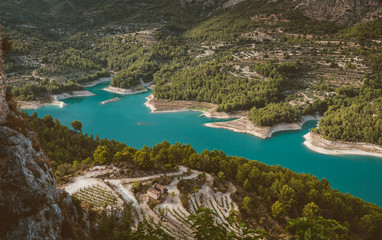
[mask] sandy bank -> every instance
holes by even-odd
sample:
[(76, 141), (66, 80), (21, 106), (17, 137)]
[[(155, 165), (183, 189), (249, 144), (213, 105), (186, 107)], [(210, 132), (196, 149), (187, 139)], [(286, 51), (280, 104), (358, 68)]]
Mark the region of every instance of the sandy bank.
[(294, 123), (285, 123), (277, 124), (271, 127), (267, 126), (259, 126), (253, 123), (246, 117), (241, 117), (238, 119), (230, 121), (222, 122), (206, 123), (205, 126), (217, 128), (221, 128), (231, 130), (236, 132), (250, 134), (263, 139), (269, 138), (276, 132), (292, 130), (297, 130), (301, 129), (304, 124), (308, 121), (313, 120), (318, 120), (322, 118), (321, 116), (312, 116), (302, 116), (300, 122)]
[(153, 94), (152, 94), (145, 98), (148, 100), (145, 102), (145, 106), (149, 108), (152, 113), (168, 113), (172, 112), (193, 111), (197, 111), (204, 112), (199, 116), (205, 116), (211, 118), (237, 118), (245, 116), (245, 112), (236, 112), (232, 114), (221, 112), (216, 112), (217, 105), (215, 104), (204, 102), (190, 101), (176, 100), (172, 101), (163, 99), (156, 99)]
[(304, 135), (305, 140), (304, 145), (313, 151), (324, 154), (335, 155), (364, 155), (378, 157), (382, 157), (382, 146), (367, 143), (349, 142), (344, 142), (327, 140), (318, 134), (309, 132), (308, 134)]
[(300, 122), (294, 123), (285, 123), (277, 124), (273, 126), (270, 127), (271, 135), (274, 133), (282, 131), (294, 130), (298, 130), (302, 129), (302, 127), (306, 122), (314, 120), (319, 120), (323, 118), (323, 116), (304, 115), (305, 116), (301, 116), (301, 118)]
[(154, 99), (154, 95), (152, 94), (151, 94), (145, 98), (148, 100), (145, 102), (145, 106), (149, 108), (150, 109), (152, 113), (158, 110), (157, 109), (153, 104), (152, 101)]
[(18, 101), (18, 102), (20, 109), (37, 109), (45, 106), (52, 105), (57, 106), (61, 108), (63, 108), (66, 104), (64, 102), (60, 101), (54, 101), (50, 103), (42, 103), (38, 101)]
[(86, 90), (81, 90), (83, 91), (73, 91), (66, 93), (59, 94), (53, 95), (53, 98), (57, 101), (70, 98), (77, 97), (81, 97), (94, 96), (95, 94)]
[(144, 87), (142, 86), (135, 87), (137, 88), (129, 89), (118, 88), (116, 87), (109, 86), (105, 88), (102, 90), (114, 93), (123, 95), (127, 95), (141, 93), (149, 91)]
[(247, 117), (242, 117), (240, 118), (235, 120), (223, 122), (220, 122), (206, 123), (205, 126), (209, 127), (226, 129), (237, 132), (242, 133), (250, 134), (263, 139), (268, 138), (271, 136), (270, 127), (263, 127), (254, 125)]
[(97, 85), (98, 84), (106, 82), (110, 82), (112, 78), (113, 77), (106, 77), (102, 78), (99, 78), (98, 80), (90, 82), (83, 86), (86, 87), (92, 87)]
[(203, 112), (208, 111), (216, 107), (215, 104), (192, 101), (187, 101), (177, 100), (173, 101), (162, 99), (156, 99), (152, 93), (151, 95), (150, 95), (146, 97), (147, 101), (145, 102), (145, 106), (149, 108), (150, 108), (151, 112), (154, 113), (166, 113), (173, 112), (190, 111), (194, 110), (197, 111), (201, 111)]

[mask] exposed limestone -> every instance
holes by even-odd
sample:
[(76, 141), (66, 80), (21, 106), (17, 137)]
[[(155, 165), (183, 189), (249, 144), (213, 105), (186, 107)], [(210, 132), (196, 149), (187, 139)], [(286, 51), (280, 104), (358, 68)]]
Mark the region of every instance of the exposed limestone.
[[(81, 208), (77, 209), (72, 202), (70, 195), (56, 188), (56, 181), (52, 170), (49, 164), (49, 160), (40, 147), (34, 133), (23, 119), (18, 115), (15, 102), (8, 101), (5, 91), (5, 78), (3, 72), (4, 67), (3, 54), (0, 50), (0, 170), (0, 239), (23, 239), (27, 240), (32, 239), (77, 239), (81, 236), (84, 237), (88, 234), (82, 229), (87, 229), (88, 221), (86, 213), (80, 214)], [(1, 27), (0, 29), (0, 38), (1, 40)]]
[(6, 97), (5, 79), (4, 72), (4, 63), (2, 47), (3, 43), (2, 42), (2, 29), (0, 24), (0, 124), (5, 123), (7, 115), (9, 111), (8, 102), (7, 104)]
[(63, 220), (62, 212), (57, 203), (59, 198), (59, 192), (56, 188), (54, 175), (48, 163), (47, 159), (39, 148), (28, 138), (33, 136), (31, 131), (27, 138), (24, 134), (3, 125), (0, 129), (0, 184), (1, 188), (0, 197), (0, 221), (5, 224), (4, 228), (0, 232), (0, 238), (5, 235), (7, 239), (56, 239), (61, 230), (61, 224)]
[(56, 188), (56, 181), (52, 170), (49, 164), (49, 160), (45, 155), (39, 145), (34, 133), (27, 125), (24, 120), (11, 111), (12, 115), (8, 115), (6, 124), (0, 124), (0, 235), (0, 239), (76, 239), (79, 235), (83, 236), (87, 234), (83, 231), (88, 222), (86, 213), (81, 214), (77, 213), (82, 210), (75, 207), (72, 202), (70, 195)]
[(360, 21), (372, 13), (377, 13), (381, 7), (380, 8), (381, 1), (377, 0), (343, 0), (339, 1), (325, 0), (295, 0), (292, 2), (297, 3), (296, 9), (301, 10), (305, 16), (309, 17), (316, 20), (334, 22), (342, 26), (349, 26)]
[[(294, 0), (290, 1), (272, 0), (268, 0), (265, 4), (276, 6), (279, 4), (281, 9), (286, 12), (292, 12), (297, 10), (303, 13), (303, 15), (315, 20), (333, 22), (341, 26), (350, 26), (359, 22), (370, 21), (382, 16), (382, 6), (380, 0), (340, 0), (335, 1), (331, 0)], [(224, 9), (233, 7), (244, 1), (242, 0), (228, 0), (219, 7)]]
[(304, 145), (313, 151), (318, 152), (323, 154), (338, 155), (344, 155), (348, 154), (353, 155), (361, 155), (378, 157), (382, 157), (382, 147), (378, 145), (368, 143), (358, 142), (351, 142), (333, 141), (325, 139), (320, 135), (312, 132), (307, 133), (309, 134), (304, 135), (305, 140)]

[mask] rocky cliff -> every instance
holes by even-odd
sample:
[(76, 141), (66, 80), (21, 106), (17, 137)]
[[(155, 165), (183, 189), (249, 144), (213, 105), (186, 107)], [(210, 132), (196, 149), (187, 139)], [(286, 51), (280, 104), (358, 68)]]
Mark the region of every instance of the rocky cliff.
[(8, 105), (6, 102), (5, 82), (4, 73), (4, 63), (2, 47), (2, 33), (1, 24), (0, 27), (0, 124), (5, 122), (8, 111), (9, 113)]
[[(278, 6), (282, 10), (281, 14), (290, 12), (299, 11), (308, 17), (316, 20), (333, 22), (341, 26), (346, 27), (360, 22), (369, 21), (382, 17), (382, 0), (268, 0), (264, 2), (264, 6)], [(232, 7), (244, 1), (245, 0), (227, 0), (222, 6), (223, 8)], [(257, 2), (261, 0), (247, 0), (248, 3), (252, 1)]]
[[(88, 222), (84, 213), (79, 206), (75, 207), (70, 196), (66, 193), (56, 188), (56, 181), (48, 159), (40, 147), (33, 131), (17, 113), (16, 105), (11, 100), (7, 98), (5, 91), (5, 81), (3, 73), (3, 55), (0, 47), (0, 161), (0, 239), (77, 239), (78, 235), (86, 235), (85, 229)], [(2, 46), (1, 37), (1, 28), (0, 31), (0, 46)]]
[(372, 20), (375, 18), (380, 17), (381, 4), (381, 0), (292, 0), (296, 4), (295, 8), (302, 11), (304, 15), (313, 19), (324, 21), (334, 22), (341, 26), (349, 26), (358, 22), (366, 20)]

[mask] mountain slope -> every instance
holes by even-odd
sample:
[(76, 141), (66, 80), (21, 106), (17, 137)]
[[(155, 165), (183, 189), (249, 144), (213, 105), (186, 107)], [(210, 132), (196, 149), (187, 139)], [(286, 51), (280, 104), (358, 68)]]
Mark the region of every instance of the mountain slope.
[(342, 26), (349, 26), (353, 24), (357, 23), (362, 20), (367, 20), (367, 18), (372, 18), (368, 20), (371, 20), (376, 17), (373, 13), (377, 13), (381, 8), (381, 1), (377, 0), (338, 0), (334, 1), (330, 0), (295, 0), (294, 3), (297, 3), (296, 9), (301, 10), (305, 16), (309, 17), (316, 20), (334, 22)]
[[(272, 8), (279, 7), (278, 9), (280, 14), (300, 12), (305, 16), (318, 21), (332, 22), (340, 26), (344, 27), (352, 25), (362, 21), (370, 21), (382, 16), (382, 6), (381, 1), (377, 0), (335, 0), (337, 1), (329, 0), (295, 0), (291, 1), (281, 0), (272, 0), (262, 1), (257, 0), (253, 1), (246, 1), (246, 4), (250, 5), (255, 4), (262, 3), (263, 7)], [(231, 7), (231, 8), (244, 1), (230, 0), (223, 5), (223, 8), (227, 7)]]
[(220, 14), (221, 9), (235, 8), (239, 5), (244, 4), (250, 7), (253, 5), (260, 6), (259, 10), (263, 9), (265, 13), (272, 9), (277, 11), (272, 13), (286, 14), (300, 12), (304, 15), (314, 20), (332, 22), (344, 27), (363, 21), (369, 21), (381, 16), (382, 9), (380, 0), (338, 0), (334, 1), (330, 0), (295, 0), (291, 1), (283, 0), (231, 0), (227, 1), (223, 0), (168, 0), (162, 1), (146, 0), (142, 1), (132, 0), (107, 0), (103, 1), (97, 0), (92, 1), (88, 0), (51, 0), (47, 1), (39, 0), (21, 1), (5, 0), (0, 3), (0, 22), (6, 23), (11, 25), (32, 24), (65, 28), (73, 30), (79, 28), (83, 30), (99, 26), (104, 26), (109, 24), (132, 23), (158, 23), (169, 26), (174, 25), (181, 28), (188, 28), (197, 22), (213, 14)]

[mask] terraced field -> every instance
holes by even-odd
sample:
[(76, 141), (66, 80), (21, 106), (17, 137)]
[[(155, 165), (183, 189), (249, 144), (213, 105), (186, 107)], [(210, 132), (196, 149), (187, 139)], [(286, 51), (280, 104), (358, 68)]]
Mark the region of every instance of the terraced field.
[(96, 186), (92, 186), (81, 189), (75, 193), (74, 192), (73, 197), (80, 199), (81, 201), (85, 201), (86, 200), (88, 204), (90, 204), (96, 208), (101, 208), (107, 206), (115, 205), (117, 201), (117, 199), (112, 192), (103, 187), (102, 187), (98, 185), (94, 185)]
[[(233, 201), (230, 195), (236, 191), (234, 186), (230, 184), (226, 193), (214, 192), (212, 188), (213, 182), (213, 177), (206, 173), (206, 182), (198, 191), (190, 195), (189, 201), (190, 211), (186, 210), (180, 199), (180, 193), (177, 185), (181, 179), (190, 180), (196, 179), (201, 172), (193, 170), (187, 174), (187, 168), (183, 167), (179, 167), (179, 171), (171, 173), (151, 175), (138, 178), (104, 178), (106, 172), (111, 175), (121, 169), (116, 168), (106, 168), (98, 167), (92, 169), (82, 176), (77, 176), (72, 182), (65, 185), (65, 189), (75, 197), (92, 205), (96, 208), (102, 208), (106, 206), (113, 206), (122, 207), (123, 203), (132, 203), (136, 224), (141, 221), (152, 221), (157, 224), (161, 224), (162, 228), (173, 236), (178, 239), (194, 239), (192, 233), (191, 224), (187, 219), (190, 214), (194, 214), (199, 208), (204, 207), (212, 209), (217, 215), (216, 222), (223, 225), (228, 230), (236, 232), (240, 231), (235, 226), (231, 226), (227, 218), (232, 211), (238, 211), (238, 207)], [(146, 183), (164, 176), (175, 176), (170, 183), (163, 186), (167, 189), (168, 193), (164, 199), (162, 198), (161, 203), (152, 209), (149, 206), (149, 198), (145, 192), (137, 196), (134, 192), (133, 185), (136, 182)]]

